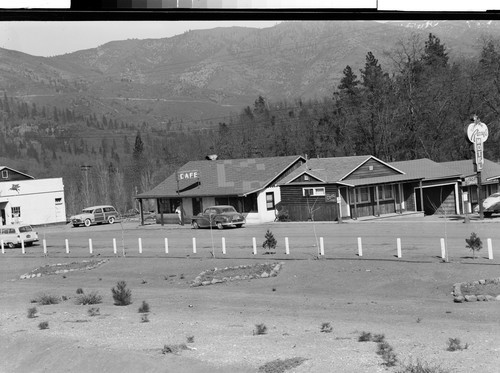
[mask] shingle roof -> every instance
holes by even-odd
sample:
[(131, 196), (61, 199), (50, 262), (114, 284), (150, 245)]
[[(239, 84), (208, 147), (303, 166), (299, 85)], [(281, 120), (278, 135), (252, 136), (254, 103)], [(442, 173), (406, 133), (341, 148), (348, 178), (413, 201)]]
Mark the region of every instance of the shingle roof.
[[(469, 159), (469, 160), (452, 161), (448, 162), (442, 162), (441, 164), (445, 165), (448, 168), (460, 173), (464, 177), (476, 175), (476, 173), (474, 170), (474, 166), (473, 161)], [(500, 178), (500, 164), (494, 162), (486, 159), (484, 161), (483, 169), (481, 173), (481, 180), (485, 182)]]
[[(206, 160), (189, 162), (182, 166), (179, 171), (197, 170), (200, 175), (199, 179), (183, 180), (179, 182), (182, 197), (230, 195), (242, 196), (257, 191), (266, 187), (285, 171), (298, 161), (302, 162), (306, 160), (301, 156), (287, 156), (282, 157), (218, 160), (214, 161)], [(137, 195), (137, 198), (149, 198), (172, 197), (177, 196), (177, 186), (176, 173), (172, 175), (150, 191)]]
[(451, 169), (444, 164), (435, 162), (427, 158), (423, 158), (415, 160), (394, 162), (390, 163), (393, 166), (403, 171), (408, 175), (417, 178), (423, 178), (427, 180), (443, 179), (450, 178), (457, 178), (461, 176), (461, 173), (456, 170)]

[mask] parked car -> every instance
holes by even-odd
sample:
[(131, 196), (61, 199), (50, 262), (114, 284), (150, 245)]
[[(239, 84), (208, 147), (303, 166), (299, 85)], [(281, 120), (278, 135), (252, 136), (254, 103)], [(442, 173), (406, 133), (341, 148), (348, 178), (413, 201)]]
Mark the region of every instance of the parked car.
[(69, 218), (74, 227), (78, 226), (83, 225), (87, 227), (91, 225), (107, 223), (112, 224), (119, 218), (119, 214), (116, 209), (112, 206), (108, 205), (103, 205), (99, 206), (95, 206), (84, 208), (80, 214), (74, 215)]
[(13, 248), (17, 246), (21, 246), (21, 242), (24, 242), (25, 246), (31, 246), (35, 242), (39, 241), (38, 237), (38, 233), (29, 225), (25, 224), (14, 224), (0, 227), (0, 240), (3, 240), (5, 247)]
[[(500, 192), (496, 192), (498, 193), (491, 194), (490, 196), (483, 200), (483, 212), (485, 217), (489, 217), (494, 213), (500, 213)], [(474, 210), (477, 214), (479, 211), (479, 205), (477, 205)]]
[(236, 211), (235, 207), (228, 205), (221, 205), (217, 206), (212, 206), (207, 208), (202, 212), (192, 218), (192, 227), (196, 229), (198, 228), (217, 227), (218, 229), (222, 229), (226, 227), (242, 227), (245, 222), (244, 216)]

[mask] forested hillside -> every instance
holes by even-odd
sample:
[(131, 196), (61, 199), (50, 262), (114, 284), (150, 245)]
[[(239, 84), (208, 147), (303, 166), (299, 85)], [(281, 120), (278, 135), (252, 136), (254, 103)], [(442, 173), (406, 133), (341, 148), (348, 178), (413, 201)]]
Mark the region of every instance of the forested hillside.
[(325, 95), (318, 95), (313, 99), (287, 98), (272, 100), (263, 93), (251, 99), (240, 113), (218, 117), (197, 125), (185, 126), (182, 120), (168, 120), (168, 125), (160, 126), (150, 124), (147, 120), (130, 122), (96, 111), (83, 112), (68, 105), (56, 106), (32, 102), (23, 97), (14, 97), (5, 93), (0, 98), (0, 163), (40, 178), (45, 177), (64, 177), (68, 213), (76, 212), (84, 206), (99, 203), (112, 203), (122, 212), (134, 206), (133, 195), (150, 189), (187, 161), (204, 158), (208, 154), (218, 154), (220, 158), (239, 158), (306, 154), (310, 157), (323, 157), (371, 154), (385, 161), (407, 160), (426, 157), (436, 161), (442, 161), (472, 158), (471, 145), (466, 138), (464, 129), (475, 113), (489, 126), (490, 136), (485, 145), (485, 157), (495, 161), (500, 161), (500, 42), (492, 38), (482, 40), (477, 46), (477, 53), (451, 58), (446, 42), (430, 32), (425, 37), (413, 33), (388, 48), (383, 55), (384, 65), (380, 63), (381, 57), (367, 48), (363, 57), (338, 71), (329, 71), (328, 74), (341, 76)]

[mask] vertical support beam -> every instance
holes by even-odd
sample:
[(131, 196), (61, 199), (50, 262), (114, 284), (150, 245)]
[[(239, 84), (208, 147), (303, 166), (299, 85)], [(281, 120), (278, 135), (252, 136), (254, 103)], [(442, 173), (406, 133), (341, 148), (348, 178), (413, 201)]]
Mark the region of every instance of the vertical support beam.
[(356, 219), (358, 218), (357, 203), (357, 191), (355, 187), (353, 189), (353, 195), (354, 211), (353, 218)]
[(478, 198), (479, 212), (480, 220), (483, 220), (484, 218), (484, 214), (482, 200), (482, 194), (483, 196), (482, 190), (481, 171), (477, 171), (477, 182)]
[(455, 212), (458, 216), (460, 213), (460, 200), (461, 200), (458, 186), (458, 182), (455, 182), (454, 186), (455, 194)]
[(141, 225), (144, 225), (144, 217), (143, 206), (142, 199), (138, 199), (139, 203), (139, 204), (140, 215)]
[(362, 239), (363, 238), (359, 237), (357, 239), (358, 252), (358, 256), (361, 257), (363, 256), (362, 243)]
[(375, 190), (375, 194), (376, 202), (377, 212), (376, 216), (380, 216), (380, 211), (379, 194), (379, 190), (378, 185), (376, 185), (374, 186)]
[(288, 237), (285, 237), (285, 254), (288, 255), (290, 254), (289, 245), (289, 241)]
[(492, 242), (491, 238), (488, 238), (487, 241), (488, 255), (488, 259), (493, 260), (493, 253), (492, 246)]
[(400, 214), (403, 214), (404, 210), (404, 193), (403, 184), (401, 183), (398, 184), (400, 199)]
[(423, 190), (422, 180), (419, 181), (420, 191), (420, 206), (421, 210), (425, 215), (424, 207)]
[(165, 243), (165, 254), (168, 254), (169, 253), (168, 238), (166, 238), (164, 239)]
[(401, 239), (399, 238), (397, 238), (397, 257), (400, 258), (402, 257), (401, 244)]

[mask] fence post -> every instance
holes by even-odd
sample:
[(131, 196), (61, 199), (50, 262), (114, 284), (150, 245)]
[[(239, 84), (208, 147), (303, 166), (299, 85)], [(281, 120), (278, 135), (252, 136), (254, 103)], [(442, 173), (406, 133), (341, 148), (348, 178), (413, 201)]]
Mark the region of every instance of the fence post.
[(285, 237), (285, 254), (288, 255), (290, 254), (289, 245), (289, 241), (288, 237)]
[(168, 254), (169, 253), (168, 242), (168, 238), (166, 238), (164, 239), (165, 243), (165, 254)]
[(362, 243), (362, 239), (363, 238), (359, 237), (357, 239), (358, 252), (358, 256), (361, 257), (363, 256)]
[(90, 254), (93, 254), (93, 251), (92, 240), (93, 239), (89, 238), (89, 250)]
[(139, 254), (142, 254), (142, 238), (138, 238), (139, 252)]
[(5, 254), (4, 242), (3, 238), (1, 241), (0, 239), (1, 253), (4, 254)]
[(397, 238), (397, 257), (400, 258), (402, 257), (401, 246), (401, 239), (399, 238)]
[(66, 254), (69, 254), (69, 240), (67, 239), (65, 239), (65, 242)]
[(254, 237), (252, 238), (253, 246), (253, 255), (256, 255), (257, 253), (256, 238)]
[(493, 258), (492, 242), (491, 238), (489, 238), (487, 239), (488, 255), (488, 259), (492, 260)]
[(43, 251), (45, 257), (47, 254), (47, 250), (46, 239), (44, 239), (42, 240), (43, 246)]
[(226, 252), (226, 246), (225, 237), (222, 237), (222, 254), (224, 254), (225, 256)]
[(323, 237), (320, 237), (320, 255), (323, 256), (325, 255), (324, 250), (324, 242)]
[(117, 247), (116, 238), (113, 238), (113, 254), (116, 255), (117, 255)]
[(440, 239), (441, 249), (441, 258), (444, 259), (446, 258), (446, 251), (445, 242), (444, 238), (442, 238)]
[(194, 236), (192, 239), (193, 250), (193, 254), (196, 254), (197, 253), (196, 244), (196, 239)]
[(21, 239), (21, 244), (22, 254), (25, 254), (25, 246), (24, 241), (25, 240)]

